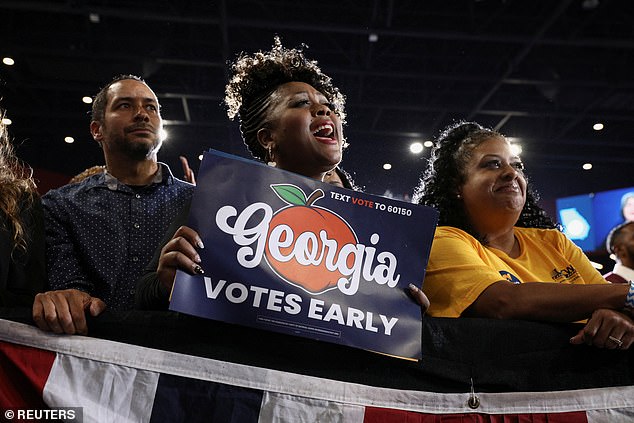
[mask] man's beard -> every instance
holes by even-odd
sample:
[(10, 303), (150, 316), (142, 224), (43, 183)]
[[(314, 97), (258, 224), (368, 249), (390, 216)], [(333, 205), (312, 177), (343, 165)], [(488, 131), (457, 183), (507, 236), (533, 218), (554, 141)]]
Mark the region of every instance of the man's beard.
[[(103, 124), (102, 128), (107, 137), (112, 137), (108, 144), (131, 159), (138, 161), (142, 161), (155, 156), (161, 148), (162, 142), (159, 136), (161, 125), (156, 130), (152, 125), (141, 123), (137, 123), (123, 129), (123, 134), (117, 131), (113, 133), (109, 133), (107, 125)], [(134, 130), (141, 128), (152, 131), (150, 137), (138, 137), (133, 134)]]
[(135, 160), (141, 161), (156, 155), (161, 147), (162, 142), (157, 138), (151, 143), (135, 142), (125, 139), (123, 141), (122, 146), (122, 150), (131, 158)]
[(155, 133), (152, 138), (139, 138), (129, 134), (126, 134), (122, 136), (118, 136), (112, 140), (111, 145), (116, 146), (115, 148), (128, 157), (136, 161), (142, 161), (156, 155), (161, 147), (162, 142)]

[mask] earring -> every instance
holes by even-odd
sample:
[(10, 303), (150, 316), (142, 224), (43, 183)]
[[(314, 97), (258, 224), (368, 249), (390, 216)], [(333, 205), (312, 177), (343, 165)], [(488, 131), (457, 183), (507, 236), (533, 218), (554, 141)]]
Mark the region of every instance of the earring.
[(274, 154), (272, 150), (272, 146), (270, 143), (267, 148), (267, 158), (266, 160), (268, 165), (272, 167), (276, 167), (277, 164), (276, 163), (274, 158)]

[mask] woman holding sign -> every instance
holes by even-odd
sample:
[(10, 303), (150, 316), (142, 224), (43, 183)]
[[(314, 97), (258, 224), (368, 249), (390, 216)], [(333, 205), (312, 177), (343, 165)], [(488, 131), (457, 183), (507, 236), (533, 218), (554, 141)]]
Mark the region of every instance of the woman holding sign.
[(634, 324), (631, 316), (634, 305), (634, 285), (614, 285), (607, 283), (593, 267), (583, 252), (563, 235), (537, 204), (537, 198), (528, 185), (522, 161), (511, 149), (510, 143), (500, 134), (474, 123), (461, 122), (446, 129), (438, 139), (428, 167), (417, 190), (418, 203), (439, 209), (439, 225), (435, 235), (423, 288), (431, 303), (429, 315), (445, 317), (483, 317), (507, 319), (524, 319), (559, 322), (571, 322), (589, 319), (584, 328), (569, 341), (574, 344), (584, 343), (603, 348), (629, 348), (634, 341)]
[[(276, 37), (274, 46), (270, 51), (240, 56), (232, 66), (232, 76), (226, 87), (225, 101), (230, 119), (239, 118), (243, 140), (253, 157), (272, 166), (322, 181), (341, 161), (345, 141), (342, 127), (345, 120), (344, 97), (332, 83), (331, 78), (324, 74), (314, 61), (308, 60), (301, 50), (284, 48)], [(147, 272), (139, 281), (136, 296), (138, 308), (167, 308), (168, 299), (177, 269), (193, 274), (204, 274), (196, 248), (204, 248), (198, 233), (185, 225), (187, 213), (183, 213), (180, 219), (173, 224), (169, 239), (148, 267)]]

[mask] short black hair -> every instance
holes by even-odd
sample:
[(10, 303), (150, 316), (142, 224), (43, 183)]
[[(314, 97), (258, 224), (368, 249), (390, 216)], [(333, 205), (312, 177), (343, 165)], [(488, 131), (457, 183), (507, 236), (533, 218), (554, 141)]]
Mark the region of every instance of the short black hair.
[(139, 82), (146, 83), (142, 78), (131, 74), (122, 74), (113, 78), (108, 84), (101, 88), (99, 92), (94, 96), (92, 105), (91, 120), (94, 121), (102, 121), (104, 117), (106, 105), (108, 100), (107, 96), (109, 88), (114, 84), (123, 80), (134, 80)]
[(622, 237), (626, 234), (623, 233), (624, 228), (630, 225), (634, 225), (634, 221), (627, 221), (620, 224), (611, 229), (607, 237), (606, 242), (606, 249), (610, 254), (614, 254), (614, 247), (617, 243), (621, 241)]

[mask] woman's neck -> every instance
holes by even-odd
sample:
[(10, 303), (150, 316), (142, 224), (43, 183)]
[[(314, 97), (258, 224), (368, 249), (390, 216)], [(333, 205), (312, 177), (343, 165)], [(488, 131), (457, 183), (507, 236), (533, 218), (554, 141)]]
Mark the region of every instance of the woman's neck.
[(514, 258), (518, 257), (520, 253), (519, 247), (519, 243), (517, 241), (513, 227), (507, 230), (494, 233), (486, 233), (487, 246), (492, 247), (504, 252), (511, 257)]

